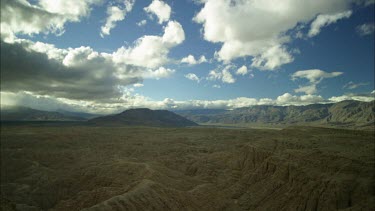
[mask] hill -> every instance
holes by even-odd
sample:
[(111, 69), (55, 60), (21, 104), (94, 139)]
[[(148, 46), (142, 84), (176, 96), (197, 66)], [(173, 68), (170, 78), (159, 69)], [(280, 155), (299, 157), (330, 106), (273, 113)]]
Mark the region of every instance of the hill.
[(21, 106), (2, 106), (1, 109), (1, 121), (83, 121), (86, 119), (78, 116), (69, 115), (54, 111), (44, 111), (30, 108)]
[(373, 127), (375, 118), (374, 115), (375, 110), (374, 101), (370, 102), (350, 101), (344, 101), (332, 104), (314, 104), (303, 106), (277, 106), (265, 105), (255, 106), (224, 111), (204, 112), (198, 110), (178, 111), (177, 113), (195, 122), (203, 124), (256, 124), (279, 125), (313, 125), (339, 127)]
[(145, 108), (138, 109), (130, 109), (118, 114), (100, 117), (89, 120), (90, 123), (103, 125), (119, 125), (140, 126), (166, 127), (180, 127), (193, 126), (197, 126), (198, 124), (174, 113), (166, 110), (152, 110)]

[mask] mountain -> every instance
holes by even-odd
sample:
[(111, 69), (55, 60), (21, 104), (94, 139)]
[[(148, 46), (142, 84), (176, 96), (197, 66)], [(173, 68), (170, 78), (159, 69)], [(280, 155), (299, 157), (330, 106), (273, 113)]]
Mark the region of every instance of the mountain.
[(1, 121), (84, 121), (85, 119), (81, 117), (73, 116), (68, 115), (57, 112), (45, 111), (38, 110), (26, 107), (20, 106), (6, 106), (2, 105), (1, 108)]
[(90, 123), (102, 125), (119, 125), (140, 126), (144, 126), (165, 127), (180, 127), (193, 126), (197, 126), (198, 124), (172, 112), (165, 110), (152, 110), (145, 108), (141, 108), (139, 109), (130, 109), (118, 114), (100, 117), (89, 120)]
[(82, 112), (73, 112), (61, 109), (57, 109), (56, 112), (69, 116), (75, 117), (79, 117), (85, 119), (90, 119), (95, 118), (100, 116), (102, 115), (88, 113)]
[(198, 110), (178, 111), (177, 113), (195, 122), (203, 124), (235, 124), (239, 125), (254, 124), (283, 125), (314, 125), (340, 127), (373, 127), (375, 119), (374, 115), (375, 109), (374, 105), (375, 101), (370, 102), (350, 101), (343, 101), (332, 104), (314, 104), (303, 106), (280, 106), (262, 105), (236, 109), (232, 110), (210, 112)]

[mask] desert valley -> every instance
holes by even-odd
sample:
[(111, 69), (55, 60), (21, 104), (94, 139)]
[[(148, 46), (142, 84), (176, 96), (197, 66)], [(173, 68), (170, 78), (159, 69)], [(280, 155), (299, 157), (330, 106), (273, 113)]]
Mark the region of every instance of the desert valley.
[[(3, 121), (1, 127), (1, 202), (3, 210), (349, 210), (371, 210), (375, 203), (374, 183), (374, 149), (374, 103), (344, 102), (345, 106), (339, 105), (329, 105), (328, 107), (340, 107), (340, 119), (329, 113), (328, 120), (337, 119), (335, 129), (332, 124), (317, 125), (316, 121), (322, 120), (301, 119), (304, 115), (298, 114), (299, 122), (284, 125), (275, 129), (275, 125), (288, 121), (284, 118), (278, 121), (270, 117), (270, 122), (258, 122), (265, 118), (261, 112), (257, 112), (259, 116), (250, 111), (248, 119), (242, 111), (262, 109), (262, 107), (255, 107), (241, 110), (243, 116), (242, 121), (249, 119), (257, 119), (255, 123), (261, 123), (263, 129), (256, 129), (232, 123), (232, 127), (228, 127), (228, 121), (223, 125), (199, 125), (172, 112), (143, 109), (128, 110), (120, 114), (101, 117), (94, 117), (88, 121), (73, 121), (64, 117), (62, 121), (57, 121), (58, 114), (39, 111), (40, 117), (36, 117), (37, 112), (32, 112), (34, 121)], [(303, 110), (309, 118), (325, 114), (313, 112), (315, 108), (327, 107), (323, 105), (291, 108), (287, 107), (281, 109)], [(13, 108), (4, 113), (3, 117), (25, 115), (27, 109)], [(223, 111), (206, 111), (211, 119), (229, 118)], [(187, 111), (181, 112), (191, 119), (206, 119), (201, 116), (189, 116)], [(349, 121), (354, 116), (357, 121)], [(232, 114), (239, 111), (227, 111)], [(272, 128), (267, 130), (266, 124)], [(55, 121), (45, 121), (51, 118)], [(307, 126), (309, 122), (315, 123)]]

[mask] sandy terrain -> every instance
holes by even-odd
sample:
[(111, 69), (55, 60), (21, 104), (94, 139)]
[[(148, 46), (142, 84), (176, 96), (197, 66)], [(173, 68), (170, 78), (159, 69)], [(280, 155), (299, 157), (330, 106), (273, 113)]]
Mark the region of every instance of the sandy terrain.
[(1, 203), (4, 210), (175, 210), (350, 210), (371, 210), (375, 206), (374, 175), (374, 132), (300, 127), (278, 130), (252, 129), (198, 128), (160, 128), (114, 127), (63, 126), (3, 125), (1, 129)]

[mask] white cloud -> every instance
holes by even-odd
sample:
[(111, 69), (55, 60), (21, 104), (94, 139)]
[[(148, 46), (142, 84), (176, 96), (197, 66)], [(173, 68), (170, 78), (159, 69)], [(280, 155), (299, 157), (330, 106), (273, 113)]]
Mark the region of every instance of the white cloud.
[(236, 80), (231, 73), (230, 70), (230, 69), (234, 67), (232, 65), (228, 65), (221, 70), (222, 71), (215, 70), (211, 70), (206, 78), (206, 80), (214, 81), (219, 80), (220, 80), (224, 83), (234, 83)]
[(252, 66), (265, 70), (274, 70), (284, 64), (292, 62), (293, 58), (286, 45), (292, 38), (286, 34), (287, 31), (292, 30), (299, 24), (307, 24), (319, 14), (334, 14), (347, 11), (350, 6), (351, 0), (307, 0), (303, 1), (297, 0), (280, 1), (268, 0), (255, 0), (251, 1), (231, 0), (206, 0), (201, 2), (205, 5), (192, 20), (203, 25), (203, 35), (205, 40), (216, 43), (222, 44), (221, 48), (216, 54), (218, 59), (227, 63), (236, 58), (249, 56), (253, 57), (253, 61)]
[(236, 72), (237, 75), (246, 75), (248, 72), (248, 70), (246, 66), (244, 64), (243, 66), (239, 68)]
[(216, 84), (215, 84), (211, 87), (216, 88), (221, 88), (221, 86)]
[(334, 96), (329, 98), (328, 100), (332, 102), (338, 102), (346, 100), (355, 100), (359, 101), (370, 102), (375, 100), (375, 90), (370, 93), (371, 94), (366, 95), (352, 94), (347, 94), (339, 96)]
[[(62, 109), (76, 111), (80, 111), (106, 114), (120, 112), (126, 109), (133, 108), (142, 108), (146, 107), (152, 109), (232, 109), (257, 105), (276, 105), (280, 106), (299, 105), (306, 105), (318, 103), (324, 103), (339, 102), (345, 100), (356, 100), (368, 102), (375, 100), (375, 93), (363, 95), (349, 94), (325, 99), (321, 96), (317, 95), (303, 95), (299, 96), (286, 93), (279, 96), (274, 99), (267, 98), (255, 99), (257, 98), (240, 97), (232, 99), (222, 100), (191, 100), (179, 101), (168, 98), (158, 101), (153, 100), (150, 98), (134, 93), (134, 89), (124, 89), (124, 95), (109, 102), (96, 102), (80, 100), (72, 100), (64, 98), (57, 98), (46, 95), (38, 95), (31, 92), (20, 92), (16, 94), (14, 93), (1, 91), (1, 105), (21, 105), (44, 110), (51, 110)], [(220, 88), (220, 85), (214, 85), (213, 88)]]
[(28, 1), (22, 0), (1, 0), (1, 35), (2, 39), (8, 42), (12, 42), (15, 38), (16, 34), (25, 34), (29, 35), (43, 33), (54, 33), (57, 35), (64, 33), (64, 26), (66, 22), (79, 22), (83, 17), (87, 17), (90, 13), (92, 5), (97, 3), (101, 0), (84, 0), (80, 1), (72, 0), (57, 0), (53, 1), (47, 0), (41, 0), (34, 4), (32, 4)]
[(222, 81), (225, 83), (234, 83), (236, 80), (232, 77), (234, 76), (230, 73), (229, 69), (225, 68), (224, 70), (223, 68), (222, 75)]
[(327, 78), (331, 78), (339, 76), (343, 74), (342, 72), (330, 72), (332, 73), (327, 72), (317, 69), (311, 69), (309, 70), (301, 70), (296, 72), (292, 74), (292, 80), (295, 80), (299, 78), (304, 78), (308, 80), (312, 83), (320, 82), (323, 79)]
[(370, 84), (368, 83), (355, 83), (352, 81), (349, 82), (343, 86), (344, 89), (348, 89), (352, 90), (350, 89), (355, 89), (362, 86), (366, 86)]
[(205, 56), (203, 54), (198, 61), (198, 63), (201, 63), (208, 62)]
[(140, 83), (136, 83), (134, 84), (133, 85), (133, 86), (139, 88), (139, 87), (143, 87), (145, 85)]
[(188, 55), (188, 56), (181, 59), (181, 63), (186, 63), (192, 65), (196, 64), (197, 62), (194, 57), (193, 55)]
[(164, 22), (169, 21), (171, 13), (171, 8), (169, 5), (162, 1), (158, 0), (153, 0), (151, 4), (147, 7), (144, 8), (144, 10), (148, 13), (153, 14), (157, 16), (159, 20), (158, 23), (161, 24)]
[(135, 23), (139, 26), (143, 26), (147, 24), (147, 20), (142, 20), (137, 23)]
[(199, 59), (200, 60), (196, 60), (194, 56), (192, 55), (188, 55), (188, 56), (181, 59), (181, 63), (186, 63), (190, 65), (194, 65), (199, 64), (206, 62), (207, 62), (207, 60), (203, 54)]
[(166, 27), (165, 28), (165, 32), (162, 38), (163, 42), (170, 45), (170, 46), (174, 46), (180, 44), (185, 40), (185, 36), (183, 28), (179, 22), (175, 21), (169, 21)]
[(373, 23), (365, 23), (367, 24), (363, 24), (356, 27), (357, 33), (359, 33), (359, 35), (364, 36), (373, 34), (375, 29), (375, 24)]
[(157, 79), (170, 77), (176, 71), (173, 69), (171, 69), (163, 67), (159, 67), (158, 69), (154, 70), (150, 70), (146, 72), (143, 76), (143, 77), (148, 78), (153, 78)]
[(211, 70), (208, 74), (207, 78), (205, 79), (213, 81), (220, 80), (222, 77), (222, 73), (217, 71), (218, 70)]
[(110, 30), (114, 28), (116, 26), (116, 22), (121, 21), (125, 19), (126, 14), (132, 10), (134, 4), (134, 0), (124, 0), (124, 5), (122, 6), (108, 6), (107, 10), (107, 14), (108, 16), (105, 23), (106, 24), (101, 27), (101, 34), (100, 32), (101, 37), (103, 37), (110, 34)]
[(276, 46), (271, 47), (259, 56), (253, 58), (251, 66), (257, 68), (261, 70), (274, 70), (280, 66), (284, 64), (288, 64), (294, 60), (292, 56), (288, 53), (286, 49), (280, 46), (276, 45)]
[(308, 33), (308, 36), (311, 37), (318, 35), (320, 33), (321, 29), (322, 28), (336, 22), (341, 19), (348, 18), (351, 16), (352, 12), (350, 11), (344, 11), (346, 12), (341, 12), (333, 14), (321, 14), (317, 16), (315, 20), (311, 23), (311, 27)]
[(52, 1), (48, 0), (39, 0), (39, 5), (47, 11), (51, 13), (58, 14), (62, 15), (71, 19), (77, 21), (80, 16), (87, 16), (90, 12), (90, 5), (101, 2), (100, 0), (84, 0), (80, 1), (72, 0), (56, 0)]
[(114, 61), (120, 64), (123, 63), (130, 64), (138, 66), (151, 68), (155, 68), (159, 67), (164, 64), (168, 61), (168, 55), (170, 48), (182, 43), (184, 41), (185, 37), (184, 31), (182, 27), (178, 22), (174, 21), (169, 21), (166, 27), (165, 27), (163, 36), (144, 36), (140, 38), (135, 42), (135, 46), (127, 48), (126, 47), (122, 47), (112, 54)]
[(300, 93), (313, 94), (317, 92), (317, 84), (313, 84), (309, 85), (303, 86), (298, 86), (300, 87), (294, 90), (296, 93)]
[(190, 80), (191, 80), (195, 81), (199, 83), (200, 81), (199, 77), (195, 74), (193, 73), (189, 73), (185, 75), (184, 74), (185, 78), (186, 78)]
[(309, 70), (301, 70), (294, 73), (293, 73), (291, 77), (293, 81), (297, 80), (298, 79), (307, 79), (309, 82), (309, 84), (305, 86), (298, 86), (300, 87), (294, 90), (294, 91), (298, 93), (301, 92), (308, 94), (313, 94), (317, 92), (317, 86), (323, 79), (336, 77), (341, 75), (344, 73), (342, 72), (330, 72), (332, 73), (327, 72), (317, 69), (311, 69)]
[(275, 103), (278, 105), (306, 105), (308, 104), (321, 103), (326, 101), (319, 95), (313, 95), (309, 94), (300, 96), (294, 96), (288, 93), (286, 93), (276, 98)]
[[(116, 113), (131, 108), (142, 108), (146, 107), (152, 109), (232, 109), (257, 105), (278, 105), (282, 106), (291, 105), (305, 105), (315, 103), (325, 103), (329, 102), (320, 96), (311, 95), (294, 96), (288, 93), (283, 94), (275, 99), (265, 98), (260, 99), (244, 97), (240, 97), (232, 99), (222, 100), (193, 100), (179, 101), (168, 98), (160, 101), (156, 101), (138, 94), (135, 94), (133, 89), (126, 89), (125, 94), (121, 97), (114, 99), (110, 102), (103, 102), (99, 103), (88, 101), (71, 100), (63, 98), (56, 98), (49, 96), (36, 95), (29, 92), (24, 92), (16, 94), (1, 91), (2, 105), (20, 105), (29, 106), (38, 109), (54, 110), (59, 109), (63, 109), (77, 111), (82, 111), (96, 113)], [(220, 88), (219, 85), (214, 85), (213, 88)]]

